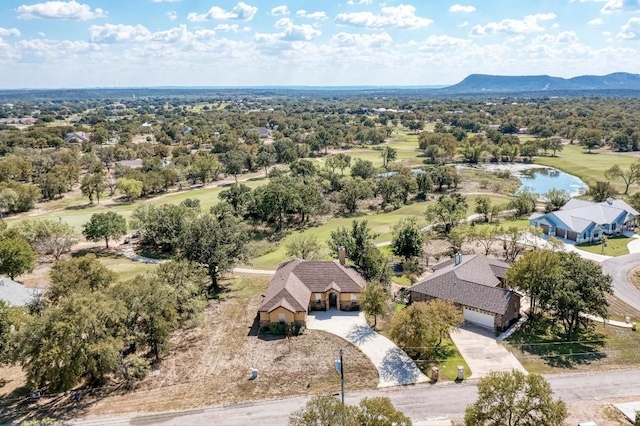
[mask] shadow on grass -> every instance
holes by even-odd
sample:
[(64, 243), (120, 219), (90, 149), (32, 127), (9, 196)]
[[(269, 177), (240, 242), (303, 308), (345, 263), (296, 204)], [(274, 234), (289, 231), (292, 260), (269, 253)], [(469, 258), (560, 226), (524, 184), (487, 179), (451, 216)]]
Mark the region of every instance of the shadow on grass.
[(83, 210), (88, 208), (95, 207), (99, 204), (95, 204), (87, 203), (89, 204), (84, 204), (68, 206), (64, 208), (64, 210), (75, 211)]
[(86, 248), (75, 251), (71, 253), (71, 257), (81, 257), (89, 254), (93, 254), (98, 258), (109, 258), (116, 259), (125, 258), (121, 253), (116, 252), (111, 248), (107, 249), (106, 247), (93, 247), (91, 248)]
[(555, 368), (572, 369), (579, 365), (587, 365), (603, 359), (607, 356), (603, 351), (605, 344), (605, 336), (598, 332), (592, 327), (582, 328), (571, 340), (567, 340), (562, 328), (548, 318), (537, 317), (536, 321), (517, 331), (508, 339), (509, 343), (528, 356), (538, 357), (547, 365)]

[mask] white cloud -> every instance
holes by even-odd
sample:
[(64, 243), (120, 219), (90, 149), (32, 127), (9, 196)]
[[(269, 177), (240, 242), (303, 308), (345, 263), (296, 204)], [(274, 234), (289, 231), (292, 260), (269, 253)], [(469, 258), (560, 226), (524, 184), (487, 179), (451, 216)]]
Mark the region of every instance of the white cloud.
[(457, 27), (462, 28), (466, 27), (470, 24), (468, 23), (470, 22), (466, 21), (462, 23), (457, 25)]
[(165, 15), (169, 20), (174, 21), (178, 18), (177, 12), (175, 11), (169, 11), (165, 13)]
[(633, 17), (628, 20), (626, 24), (622, 25), (621, 30), (616, 37), (622, 39), (628, 40), (637, 39), (640, 35), (640, 18), (636, 17)]
[(503, 32), (513, 34), (537, 32), (545, 29), (539, 25), (539, 22), (544, 21), (552, 20), (556, 18), (556, 16), (553, 12), (544, 14), (526, 15), (523, 20), (509, 19), (505, 19), (499, 22), (493, 22), (486, 25), (476, 25), (471, 30), (470, 35), (475, 36), (482, 36), (500, 33)]
[(296, 17), (306, 18), (310, 19), (323, 20), (328, 19), (328, 18), (327, 14), (323, 11), (309, 12), (303, 9), (302, 10), (298, 10), (296, 13)]
[(239, 24), (218, 24), (214, 29), (215, 31), (228, 32), (234, 32), (232, 33), (238, 32), (239, 28)]
[(588, 25), (602, 25), (604, 24), (604, 20), (600, 18), (596, 18), (589, 21), (588, 20)]
[(103, 43), (115, 43), (138, 42), (149, 40), (152, 34), (147, 28), (141, 25), (129, 26), (131, 25), (113, 24), (107, 24), (109, 23), (100, 26), (94, 25), (89, 28), (90, 40), (94, 42)]
[(38, 32), (38, 35), (43, 38), (47, 37), (45, 36), (47, 35), (43, 32)]
[(291, 45), (285, 43), (292, 43), (309, 42), (321, 35), (321, 31), (315, 29), (312, 25), (306, 24), (298, 25), (294, 24), (292, 20), (288, 18), (283, 18), (276, 22), (275, 27), (283, 31), (276, 33), (256, 33), (254, 36), (254, 41), (261, 44), (269, 45), (270, 49), (279, 46), (284, 49), (290, 48)]
[(331, 41), (338, 46), (349, 46), (381, 48), (385, 47), (391, 44), (393, 40), (389, 34), (385, 32), (378, 34), (352, 34), (343, 32), (339, 32), (332, 37)]
[(372, 0), (361, 0), (357, 1), (353, 0), (348, 0), (347, 3), (347, 4), (351, 5), (358, 4), (368, 4), (366, 5), (372, 4)]
[(283, 5), (272, 8), (270, 14), (274, 16), (285, 16), (290, 14), (289, 10), (287, 6), (286, 5)]
[(359, 27), (372, 28), (391, 28), (414, 29), (428, 26), (433, 22), (431, 19), (420, 17), (415, 15), (416, 10), (414, 6), (402, 4), (398, 6), (382, 7), (379, 14), (375, 14), (367, 12), (344, 13), (336, 15), (335, 22), (339, 24)]
[(0, 27), (0, 37), (13, 36), (19, 37), (21, 35), (20, 31), (16, 28), (4, 28)]
[(50, 19), (73, 20), (77, 20), (81, 21), (104, 17), (108, 14), (101, 8), (91, 9), (91, 6), (79, 3), (74, 0), (68, 2), (60, 1), (51, 1), (30, 5), (20, 5), (17, 9), (19, 19)]
[(469, 13), (477, 11), (475, 10), (477, 9), (473, 6), (467, 5), (454, 4), (449, 8), (449, 12), (460, 13)]
[(188, 14), (187, 19), (192, 22), (211, 20), (239, 20), (248, 21), (252, 20), (256, 13), (258, 8), (247, 4), (243, 2), (239, 2), (230, 12), (216, 6), (212, 7), (206, 14), (200, 14), (193, 12)]
[(600, 11), (601, 13), (606, 14), (617, 12), (628, 11), (632, 12), (636, 11), (640, 11), (640, 0), (607, 0), (606, 2)]
[(464, 48), (470, 45), (472, 43), (468, 40), (464, 39), (450, 36), (446, 35), (439, 35), (437, 36), (433, 35), (429, 37), (420, 45), (419, 50), (424, 51), (438, 52), (449, 51), (453, 49), (457, 49)]

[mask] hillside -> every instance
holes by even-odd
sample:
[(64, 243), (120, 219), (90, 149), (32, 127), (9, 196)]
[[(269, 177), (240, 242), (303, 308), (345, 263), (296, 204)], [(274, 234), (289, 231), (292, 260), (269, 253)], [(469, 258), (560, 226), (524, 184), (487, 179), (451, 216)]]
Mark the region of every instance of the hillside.
[(440, 93), (455, 94), (465, 94), (495, 92), (509, 93), (522, 92), (594, 91), (605, 90), (640, 90), (640, 74), (620, 73), (613, 73), (602, 76), (593, 76), (589, 75), (573, 77), (568, 79), (546, 75), (530, 76), (503, 76), (476, 74), (470, 75), (458, 84), (441, 89)]

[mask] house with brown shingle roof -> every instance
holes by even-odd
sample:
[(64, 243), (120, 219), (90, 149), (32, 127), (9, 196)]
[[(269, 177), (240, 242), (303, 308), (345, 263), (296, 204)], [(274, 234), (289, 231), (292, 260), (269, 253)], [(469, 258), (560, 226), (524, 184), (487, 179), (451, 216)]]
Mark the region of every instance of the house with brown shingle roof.
[(500, 331), (504, 330), (519, 318), (520, 304), (520, 295), (516, 292), (507, 288), (506, 281), (506, 273), (509, 268), (507, 263), (481, 255), (464, 255), (458, 254), (452, 259), (448, 259), (433, 266), (434, 272), (408, 290), (411, 303), (436, 299), (448, 300), (460, 308), (466, 321)]
[(261, 327), (273, 324), (290, 324), (294, 323), (298, 326), (305, 325), (308, 312), (315, 310), (327, 310), (334, 308), (341, 310), (355, 310), (359, 308), (366, 282), (363, 276), (352, 267), (345, 265), (343, 261), (308, 261), (300, 259), (296, 259), (280, 265), (274, 275), (258, 309)]

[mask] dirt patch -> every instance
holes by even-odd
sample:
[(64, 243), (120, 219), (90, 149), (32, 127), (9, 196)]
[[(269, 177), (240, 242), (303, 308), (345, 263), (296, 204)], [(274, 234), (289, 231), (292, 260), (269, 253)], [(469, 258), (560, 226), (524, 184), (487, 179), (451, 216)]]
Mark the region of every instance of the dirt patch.
[(629, 272), (628, 278), (631, 283), (636, 289), (640, 290), (640, 267), (638, 267)]
[(569, 415), (565, 421), (565, 424), (572, 425), (578, 424), (579, 422), (592, 421), (599, 425), (618, 426), (630, 426), (629, 422), (612, 404), (635, 401), (639, 398), (633, 397), (631, 398), (622, 398), (612, 399), (605, 401), (587, 401), (575, 402), (567, 404)]
[[(126, 413), (158, 411), (226, 404), (307, 394), (325, 394), (339, 392), (339, 379), (333, 364), (340, 348), (344, 348), (346, 389), (350, 391), (375, 388), (378, 382), (378, 375), (374, 366), (358, 349), (336, 336), (318, 331), (308, 331), (303, 335), (288, 340), (267, 335), (255, 335), (254, 322), (261, 296), (268, 284), (268, 279), (252, 277), (237, 281), (221, 300), (210, 302), (204, 323), (201, 327), (175, 334), (172, 342), (173, 348), (148, 378), (141, 382), (130, 392), (112, 392), (102, 395), (83, 395), (82, 410), (70, 406), (70, 398), (64, 398), (56, 409), (48, 409), (49, 413), (82, 417), (109, 416)], [(255, 380), (249, 380), (251, 367), (259, 370), (259, 377)]]

